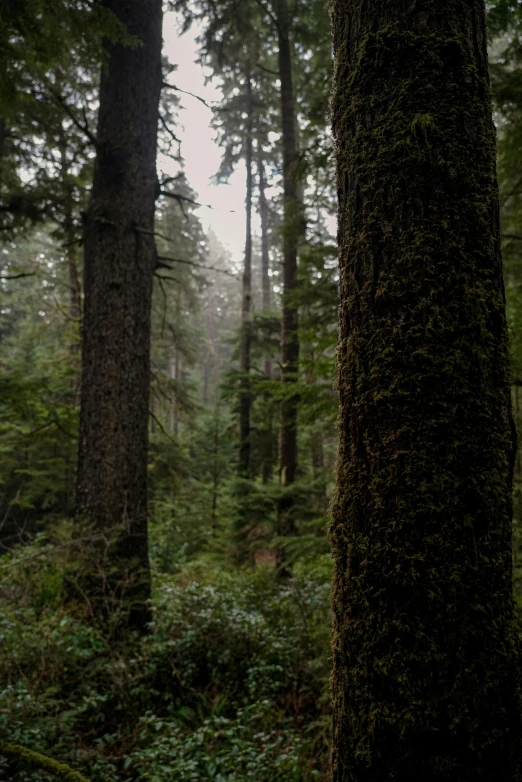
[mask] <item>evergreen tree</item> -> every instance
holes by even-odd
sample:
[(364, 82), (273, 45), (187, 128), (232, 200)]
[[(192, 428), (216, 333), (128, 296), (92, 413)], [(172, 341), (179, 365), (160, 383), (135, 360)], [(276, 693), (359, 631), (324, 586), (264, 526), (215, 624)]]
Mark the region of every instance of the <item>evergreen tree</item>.
[(160, 0), (139, 1), (107, 0), (106, 5), (139, 43), (134, 46), (108, 43), (107, 62), (101, 77), (96, 160), (91, 201), (85, 217), (85, 300), (82, 352), (82, 379), (77, 499), (77, 529), (99, 532), (105, 536), (104, 544), (93, 547), (93, 560), (87, 563), (89, 571), (78, 587), (96, 613), (118, 609), (124, 596), (130, 625), (142, 631), (151, 617), (147, 602), (150, 595), (147, 530), (147, 443), (150, 374), (149, 361), (152, 282), (156, 261), (154, 234), (154, 212), (157, 193), (156, 158), (158, 111), (162, 83), (161, 50), (162, 9)]
[(371, 6), (359, 0), (331, 4), (336, 68), (331, 112), (337, 151), (341, 288), (339, 379), (341, 402), (338, 490), (331, 529), (334, 552), (333, 780), (437, 780), (520, 779), (520, 657), (513, 617), (511, 550), (511, 496), (515, 441), (508, 381), (509, 361), (499, 236), (494, 130), (491, 115), (483, 2), (380, 2)]

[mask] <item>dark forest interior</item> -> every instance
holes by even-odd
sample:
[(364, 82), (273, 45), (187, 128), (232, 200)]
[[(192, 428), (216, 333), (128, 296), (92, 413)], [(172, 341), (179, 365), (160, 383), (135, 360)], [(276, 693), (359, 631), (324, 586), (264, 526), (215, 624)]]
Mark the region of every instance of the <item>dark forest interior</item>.
[(522, 396), (522, 1), (516, 0), (204, 0), (0, 0), (0, 782), (168, 782), (312, 782), (522, 782)]

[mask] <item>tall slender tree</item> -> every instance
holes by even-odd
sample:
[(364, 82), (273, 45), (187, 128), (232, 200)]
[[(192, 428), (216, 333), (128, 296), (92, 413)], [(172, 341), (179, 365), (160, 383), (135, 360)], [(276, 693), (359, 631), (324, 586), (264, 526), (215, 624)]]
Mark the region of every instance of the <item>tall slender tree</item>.
[[(266, 196), (266, 179), (264, 153), (262, 144), (258, 140), (257, 159), (258, 169), (259, 213), (261, 227), (261, 277), (262, 309), (263, 315), (269, 315), (272, 305), (272, 295), (270, 274), (269, 233), (268, 225), (269, 219), (268, 203)], [(272, 479), (275, 448), (273, 443), (274, 435), (273, 431), (274, 427), (272, 415), (268, 415), (263, 426), (263, 436), (262, 475), (263, 483), (267, 483)], [(272, 358), (268, 351), (263, 357), (263, 372), (267, 380), (272, 380)], [(265, 401), (269, 403), (270, 393), (265, 390)]]
[(252, 211), (253, 189), (253, 134), (254, 108), (251, 75), (247, 64), (246, 85), (246, 110), (247, 116), (245, 128), (246, 203), (246, 227), (245, 250), (242, 286), (242, 308), (240, 354), (240, 368), (243, 374), (241, 381), (241, 385), (239, 401), (240, 437), (239, 448), (239, 473), (246, 478), (249, 474), (251, 445), (250, 440), (250, 424), (251, 402), (250, 373), (252, 330)]
[(332, 113), (337, 156), (341, 290), (339, 368), (341, 408), (337, 499), (331, 529), (335, 558), (333, 668), (333, 780), (367, 782), (385, 779), (449, 781), (520, 780), (522, 728), (520, 710), (520, 658), (513, 621), (511, 545), (511, 496), (515, 443), (508, 378), (509, 358), (500, 252), (494, 130), (491, 110), (483, 0), (388, 0), (369, 4), (361, 0), (333, 0), (331, 7), (335, 55)]
[(158, 110), (161, 88), (162, 0), (104, 0), (104, 6), (112, 11), (135, 41), (134, 46), (107, 43), (107, 60), (101, 78), (96, 160), (91, 203), (85, 216), (85, 298), (82, 352), (83, 357), (77, 502), (78, 526), (103, 534), (109, 545), (95, 547), (96, 557), (82, 589), (94, 610), (112, 609), (111, 600), (127, 595), (129, 624), (142, 630), (149, 618), (150, 581), (147, 538), (147, 440), (149, 405), (149, 355), (152, 281), (156, 260), (154, 236), (154, 213), (157, 190), (156, 159)]
[[(293, 67), (291, 27), (291, 15), (287, 0), (274, 0), (274, 12), (278, 37), (278, 64), (280, 84), (281, 125), (282, 135), (284, 216), (283, 231), (282, 316), (281, 355), (282, 379), (288, 390), (282, 403), (279, 452), (279, 476), (282, 486), (290, 486), (295, 482), (297, 463), (297, 423), (298, 401), (296, 393), (291, 391), (298, 377), (299, 342), (298, 327), (298, 308), (295, 296), (297, 281), (298, 248), (301, 231), (301, 219), (302, 205), (300, 201), (296, 167), (297, 159), (296, 114), (293, 84)], [(282, 495), (278, 508), (278, 534), (285, 536), (295, 534), (295, 522), (291, 513), (292, 494), (286, 490)], [(277, 554), (279, 570), (286, 570), (284, 548), (280, 547)]]

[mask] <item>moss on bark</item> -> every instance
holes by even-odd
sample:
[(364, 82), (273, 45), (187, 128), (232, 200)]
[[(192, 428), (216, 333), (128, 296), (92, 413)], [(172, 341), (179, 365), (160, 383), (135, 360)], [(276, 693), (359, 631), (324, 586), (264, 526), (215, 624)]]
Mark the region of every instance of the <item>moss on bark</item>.
[(52, 773), (56, 778), (64, 780), (67, 782), (90, 782), (87, 778), (67, 765), (47, 756), (29, 749), (23, 746), (0, 741), (0, 754), (18, 761)]
[(512, 618), (511, 486), (515, 443), (509, 391), (509, 356), (499, 239), (494, 129), (491, 116), (483, 3), (479, 0), (331, 0), (336, 65), (332, 111), (338, 165), (339, 233), (341, 282), (339, 384), (341, 401), (338, 491), (331, 527), (335, 558), (333, 672), (334, 718), (333, 779), (361, 782), (384, 780), (481, 780), (519, 780), (521, 740), (519, 646)]

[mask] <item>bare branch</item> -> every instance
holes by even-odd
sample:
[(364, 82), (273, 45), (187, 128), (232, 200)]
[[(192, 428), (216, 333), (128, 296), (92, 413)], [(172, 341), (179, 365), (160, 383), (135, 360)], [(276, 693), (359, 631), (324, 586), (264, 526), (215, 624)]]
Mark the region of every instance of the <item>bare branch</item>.
[[(65, 101), (64, 97), (54, 90), (52, 87), (48, 86), (49, 91), (78, 129), (80, 129), (95, 147), (98, 148), (99, 144), (97, 139), (91, 131), (86, 121), (83, 123), (77, 118), (75, 114)], [(86, 116), (84, 109), (84, 117)]]
[(0, 280), (14, 280), (27, 277), (32, 277), (37, 275), (34, 273), (19, 273), (21, 274), (11, 275), (0, 275)]
[(229, 107), (217, 105), (212, 105), (202, 97), (171, 84), (167, 82), (163, 82), (162, 87), (176, 91), (190, 96), (201, 102), (205, 107), (212, 111), (219, 112), (225, 112), (230, 111)]
[(272, 12), (268, 6), (261, 0), (256, 0), (257, 3), (270, 19), (272, 23), (275, 27), (279, 35), (282, 33), (281, 27), (276, 17)]
[(166, 431), (163, 425), (158, 419), (154, 413), (150, 410), (149, 409), (149, 414), (158, 426), (163, 434), (174, 444), (177, 445), (177, 441)]
[[(162, 280), (172, 281), (176, 283), (182, 285), (181, 281), (177, 278), (170, 276), (166, 275), (162, 275), (155, 273), (154, 276), (160, 281), (160, 285)], [(162, 268), (169, 269), (172, 268), (162, 264), (158, 264), (159, 268)]]
[(199, 101), (209, 109), (213, 110), (213, 108), (206, 100), (199, 96), (191, 92), (182, 89), (178, 87), (167, 82), (163, 82), (162, 85), (163, 88), (171, 89), (178, 92), (191, 96)]
[(175, 134), (169, 126), (162, 114), (160, 112), (159, 117), (160, 121), (163, 126), (165, 130), (174, 142), (178, 144), (178, 154), (181, 158), (181, 141)]
[(207, 270), (213, 271), (227, 275), (235, 279), (240, 279), (234, 273), (214, 266), (206, 265), (184, 259), (162, 256), (158, 256), (157, 268), (164, 268), (168, 269), (172, 268), (163, 262), (184, 264)]
[(274, 76), (279, 77), (279, 73), (278, 72), (268, 68), (260, 63), (259, 61), (256, 65), (260, 70)]
[[(164, 196), (175, 200), (179, 203), (184, 202), (190, 203), (195, 206), (208, 208), (214, 210), (215, 208), (208, 204), (203, 204), (198, 202), (191, 198), (182, 195), (177, 193), (172, 193), (161, 189), (159, 194)], [(216, 210), (219, 211), (226, 211), (230, 213), (235, 213), (235, 210)]]

